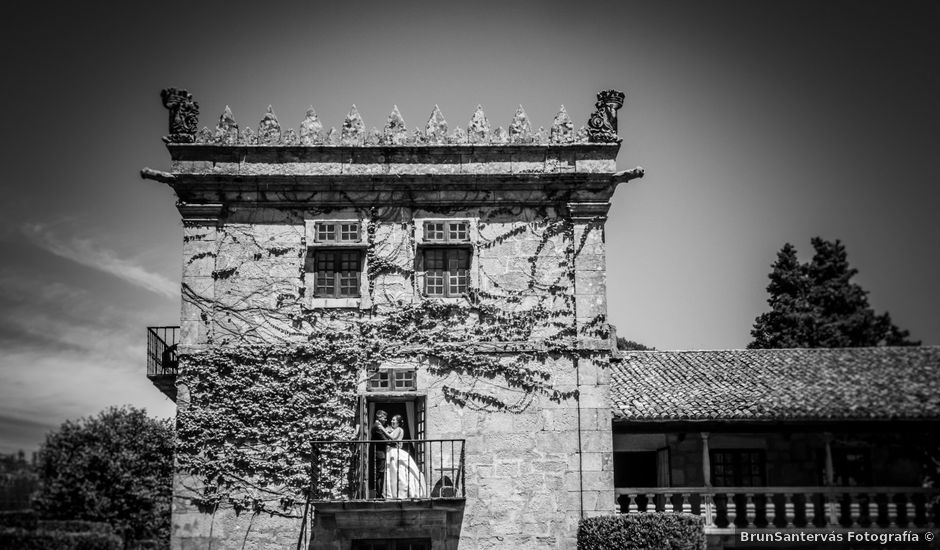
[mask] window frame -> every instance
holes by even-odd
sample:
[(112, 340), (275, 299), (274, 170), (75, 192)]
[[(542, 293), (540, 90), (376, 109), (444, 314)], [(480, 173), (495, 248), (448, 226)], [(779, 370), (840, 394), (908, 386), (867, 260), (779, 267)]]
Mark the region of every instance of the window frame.
[[(415, 367), (389, 367), (387, 368), (381, 368), (370, 376), (366, 388), (366, 392), (413, 392), (417, 391), (417, 372)], [(410, 380), (410, 384), (406, 383), (399, 385), (399, 380), (406, 381)], [(383, 384), (375, 382), (384, 382)]]
[[(709, 456), (711, 469), (711, 484), (715, 487), (759, 487), (767, 485), (767, 471), (766, 450), (757, 448), (720, 448), (710, 450)], [(745, 465), (749, 468), (755, 465), (759, 467), (758, 478), (758, 483), (753, 483), (755, 475), (753, 472), (744, 472)], [(731, 457), (730, 461), (717, 459), (719, 455), (725, 455)], [(749, 459), (744, 461), (745, 456), (753, 456), (757, 458), (756, 464)], [(723, 470), (730, 467), (732, 472), (729, 474)], [(730, 476), (732, 483), (724, 483)], [(723, 472), (718, 473), (719, 467)], [(743, 483), (746, 478), (748, 483)]]
[[(327, 245), (338, 244), (343, 245), (362, 243), (362, 224), (361, 220), (325, 220), (325, 221), (314, 221), (314, 243)], [(345, 226), (354, 226), (355, 234), (344, 238), (344, 235), (348, 235), (350, 231)], [(323, 238), (327, 234), (331, 234), (330, 238)]]
[[(430, 244), (468, 244), (471, 242), (470, 235), (470, 221), (462, 219), (460, 220), (424, 220), (423, 225), (423, 242)], [(441, 225), (441, 229), (431, 228), (431, 226)], [(440, 232), (441, 238), (436, 236)]]
[[(362, 294), (361, 282), (364, 264), (364, 257), (363, 250), (358, 248), (308, 247), (308, 253), (313, 255), (311, 265), (313, 269), (307, 272), (312, 274), (314, 279), (312, 297), (316, 299), (356, 299), (361, 298)], [(320, 281), (321, 273), (331, 273), (333, 279), (332, 283), (333, 289), (331, 293), (325, 294), (320, 292), (321, 285)], [(357, 271), (341, 271), (342, 264), (346, 259), (341, 256), (354, 253)], [(321, 256), (332, 255), (333, 270), (329, 271), (320, 269)], [(343, 294), (344, 284), (351, 281), (354, 294)], [(336, 268), (338, 263), (340, 269)]]
[[(421, 246), (418, 252), (420, 256), (423, 279), (421, 292), (424, 297), (433, 298), (458, 298), (469, 292), (471, 288), (471, 270), (473, 251), (472, 246), (467, 245), (463, 246)], [(429, 258), (430, 254), (442, 254), (440, 261), (444, 268), (432, 270), (436, 273), (433, 277), (435, 283), (440, 279), (440, 283), (433, 286), (443, 288), (441, 293), (431, 293), (429, 289), (432, 279), (432, 271), (429, 267)], [(453, 260), (458, 264), (456, 270), (452, 271), (450, 266)], [(463, 285), (459, 283), (463, 278)], [(459, 267), (462, 262), (464, 267)]]

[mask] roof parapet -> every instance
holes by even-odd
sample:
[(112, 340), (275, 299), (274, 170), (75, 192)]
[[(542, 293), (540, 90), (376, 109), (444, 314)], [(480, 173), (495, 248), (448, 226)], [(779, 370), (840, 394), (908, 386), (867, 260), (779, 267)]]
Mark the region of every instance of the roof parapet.
[(169, 88), (161, 92), (162, 103), (169, 111), (169, 134), (162, 139), (169, 144), (190, 144), (236, 146), (367, 146), (463, 145), (560, 145), (594, 143), (621, 143), (621, 138), (617, 134), (617, 112), (622, 106), (626, 94), (615, 89), (598, 92), (594, 111), (589, 118), (587, 128), (582, 126), (577, 133), (563, 105), (560, 109), (547, 133), (542, 127), (534, 132), (524, 108), (520, 104), (507, 131), (503, 126), (491, 128), (481, 105), (477, 106), (468, 123), (466, 132), (458, 126), (451, 132), (443, 115), (436, 104), (424, 129), (417, 127), (410, 133), (396, 105), (389, 116), (382, 132), (375, 129), (366, 133), (364, 122), (355, 105), (351, 107), (340, 132), (333, 128), (324, 136), (322, 126), (312, 106), (308, 108), (297, 132), (291, 127), (284, 132), (270, 105), (255, 131), (249, 126), (240, 129), (230, 108), (226, 106), (213, 133), (207, 126), (198, 131), (199, 107), (190, 93), (183, 89)]

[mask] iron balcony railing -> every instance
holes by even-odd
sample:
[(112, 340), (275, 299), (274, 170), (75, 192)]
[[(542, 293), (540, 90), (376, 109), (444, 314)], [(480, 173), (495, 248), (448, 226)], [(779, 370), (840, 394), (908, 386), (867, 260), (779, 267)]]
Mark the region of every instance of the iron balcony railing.
[(178, 371), (178, 359), (177, 354), (179, 326), (147, 327), (147, 373), (149, 377), (169, 375), (175, 376)]
[(843, 529), (890, 530), (916, 527), (932, 529), (940, 527), (940, 488), (898, 487), (839, 487), (835, 486), (777, 487), (698, 487), (616, 488), (617, 503), (620, 513), (643, 513), (647, 512), (688, 513), (703, 516), (707, 533), (718, 534), (732, 532), (738, 529)]
[(312, 441), (310, 493), (313, 501), (388, 500), (427, 500), (465, 498), (465, 439), (420, 439), (399, 441), (396, 447), (383, 440), (355, 441)]

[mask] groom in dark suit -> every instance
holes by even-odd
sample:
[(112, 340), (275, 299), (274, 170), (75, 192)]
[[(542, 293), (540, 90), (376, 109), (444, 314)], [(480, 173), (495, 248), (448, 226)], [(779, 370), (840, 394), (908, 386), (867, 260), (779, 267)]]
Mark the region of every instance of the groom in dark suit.
[[(373, 461), (374, 483), (375, 496), (378, 498), (383, 498), (384, 482), (386, 467), (386, 444), (374, 442), (370, 445), (371, 447)], [(387, 422), (387, 413), (383, 410), (378, 410), (375, 415), (375, 419), (372, 425), (370, 438), (374, 441), (388, 441), (390, 438), (384, 429)]]

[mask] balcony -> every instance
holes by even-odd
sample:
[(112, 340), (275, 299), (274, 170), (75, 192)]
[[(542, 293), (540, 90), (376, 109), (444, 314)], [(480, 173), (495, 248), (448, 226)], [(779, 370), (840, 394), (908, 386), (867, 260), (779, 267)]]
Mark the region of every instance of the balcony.
[(622, 513), (642, 513), (656, 511), (670, 513), (688, 513), (704, 516), (706, 533), (712, 535), (734, 534), (737, 530), (776, 530), (797, 529), (805, 531), (816, 529), (825, 531), (859, 529), (888, 532), (913, 528), (934, 529), (940, 527), (940, 488), (898, 487), (718, 487), (616, 488), (618, 509)]
[[(465, 460), (464, 439), (402, 440), (400, 452), (387, 447), (387, 441), (376, 440), (364, 441), (314, 441), (312, 447), (311, 499), (321, 510), (326, 503), (392, 503), (398, 506), (406, 503), (421, 504), (438, 501), (440, 505), (452, 501), (462, 501), (465, 497)], [(389, 455), (397, 452), (397, 461), (383, 460), (382, 453)]]
[(169, 398), (175, 402), (177, 393), (175, 383), (178, 370), (178, 360), (177, 353), (179, 330), (180, 326), (147, 327), (147, 376), (156, 387)]

